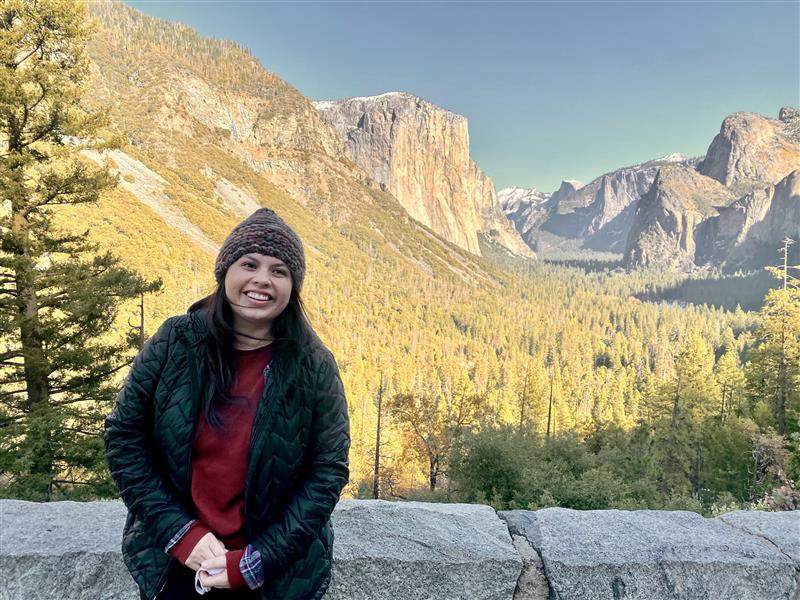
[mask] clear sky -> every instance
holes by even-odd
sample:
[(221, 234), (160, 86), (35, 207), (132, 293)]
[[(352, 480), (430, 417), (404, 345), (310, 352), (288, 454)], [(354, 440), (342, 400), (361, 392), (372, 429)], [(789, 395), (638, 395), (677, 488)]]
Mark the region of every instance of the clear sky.
[(728, 113), (747, 110), (775, 118), (781, 105), (800, 106), (800, 1), (545, 2), (389, 1), (151, 1), (139, 0), (126, 3), (151, 15), (185, 23), (205, 36), (236, 41), (249, 49), (264, 65), (313, 100), (375, 95), (391, 91), (407, 91), (468, 117), (472, 156), (500, 189), (512, 185), (553, 191), (562, 179), (590, 180), (610, 170), (676, 152), (702, 156)]

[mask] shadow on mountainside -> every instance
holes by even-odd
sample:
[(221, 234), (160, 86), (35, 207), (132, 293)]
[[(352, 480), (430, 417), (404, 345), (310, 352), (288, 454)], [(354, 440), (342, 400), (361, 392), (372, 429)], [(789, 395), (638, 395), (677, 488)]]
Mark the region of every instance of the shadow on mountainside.
[(729, 275), (717, 278), (699, 279), (687, 279), (676, 285), (664, 287), (652, 287), (646, 291), (633, 295), (640, 300), (651, 302), (669, 302), (703, 304), (734, 311), (738, 305), (744, 311), (756, 311), (760, 309), (765, 295), (769, 289), (776, 287), (781, 283), (765, 271), (742, 275)]

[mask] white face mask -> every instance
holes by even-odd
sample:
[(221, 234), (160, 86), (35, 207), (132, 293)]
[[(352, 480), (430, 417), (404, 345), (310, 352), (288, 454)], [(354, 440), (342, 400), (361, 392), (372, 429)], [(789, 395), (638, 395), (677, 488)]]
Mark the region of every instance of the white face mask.
[[(202, 595), (210, 591), (210, 588), (203, 586), (200, 582), (200, 570), (198, 570), (195, 575), (195, 589), (198, 594)], [(210, 576), (214, 576), (222, 573), (225, 569), (223, 568), (218, 568), (204, 571)]]

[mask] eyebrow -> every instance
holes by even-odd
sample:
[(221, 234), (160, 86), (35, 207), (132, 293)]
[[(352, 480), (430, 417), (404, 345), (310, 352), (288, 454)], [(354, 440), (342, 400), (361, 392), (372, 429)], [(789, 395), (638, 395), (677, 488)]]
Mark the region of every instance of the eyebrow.
[[(243, 254), (242, 258), (244, 258), (260, 264), (267, 261), (260, 255), (252, 253)], [(288, 269), (288, 265), (279, 259), (275, 259), (279, 262), (270, 263), (272, 267), (282, 267)], [(274, 258), (273, 256), (269, 258)]]

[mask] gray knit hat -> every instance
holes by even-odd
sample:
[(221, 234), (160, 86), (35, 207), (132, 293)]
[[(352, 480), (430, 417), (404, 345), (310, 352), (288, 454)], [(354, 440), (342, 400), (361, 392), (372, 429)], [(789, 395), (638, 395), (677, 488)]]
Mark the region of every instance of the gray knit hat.
[(236, 226), (221, 246), (215, 265), (215, 276), (219, 284), (223, 282), (228, 268), (243, 255), (253, 252), (277, 258), (283, 261), (293, 273), (293, 283), (299, 293), (301, 289), (305, 273), (305, 260), (302, 242), (294, 231), (272, 210), (262, 207)]

